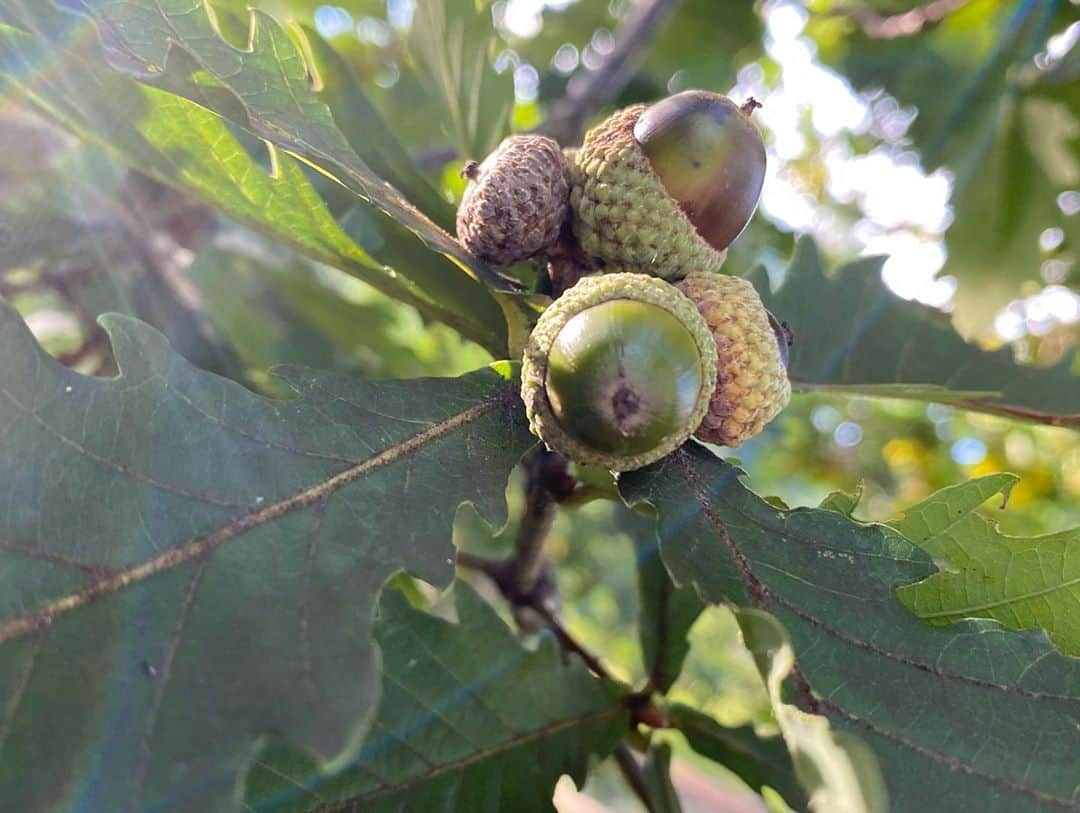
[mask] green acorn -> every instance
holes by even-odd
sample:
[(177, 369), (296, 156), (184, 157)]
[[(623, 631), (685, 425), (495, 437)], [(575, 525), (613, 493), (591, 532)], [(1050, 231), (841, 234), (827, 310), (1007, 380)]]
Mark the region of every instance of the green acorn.
[(525, 349), (522, 372), (522, 395), (532, 431), (554, 450), (576, 462), (603, 466), (614, 471), (635, 470), (665, 456), (686, 441), (701, 422), (716, 384), (716, 348), (707, 324), (693, 303), (671, 285), (642, 274), (616, 273), (584, 278), (546, 309), (533, 331)]
[(676, 281), (692, 271), (716, 271), (723, 264), (726, 249), (746, 225), (756, 208), (765, 173), (765, 150), (760, 135), (748, 116), (758, 104), (752, 100), (740, 108), (721, 94), (687, 90), (649, 107), (636, 105), (613, 114), (587, 134), (571, 165), (571, 201), (573, 230), (584, 252), (613, 268), (633, 270)]

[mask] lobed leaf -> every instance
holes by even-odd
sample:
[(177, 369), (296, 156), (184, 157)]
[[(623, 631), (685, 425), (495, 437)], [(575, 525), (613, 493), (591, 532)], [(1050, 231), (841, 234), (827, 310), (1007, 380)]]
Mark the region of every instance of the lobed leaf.
[(502, 356), (505, 346), (505, 326), (498, 307), (480, 284), (465, 278), (465, 284), (449, 284), (446, 274), (426, 274), (424, 264), (411, 264), (402, 275), (371, 257), (339, 227), (297, 162), (288, 155), (268, 146), (271, 169), (267, 172), (257, 163), (219, 117), (182, 97), (134, 82), (109, 69), (92, 51), (51, 45), (19, 29), (0, 25), (0, 87), (56, 120), (94, 146), (163, 183), (183, 189), (208, 204), (315, 259), (351, 273), (393, 297), (412, 305), (426, 316), (448, 324)]
[(647, 792), (649, 803), (650, 813), (684, 813), (671, 773), (672, 749), (670, 743), (662, 742), (650, 746), (641, 770), (644, 781), (643, 790)]
[(888, 524), (936, 560), (941, 571), (915, 584), (899, 587), (898, 596), (917, 616), (941, 625), (967, 618), (991, 618), (1011, 629), (1044, 629), (1058, 649), (1069, 655), (1080, 656), (1080, 617), (1076, 616), (1080, 593), (1080, 528), (1029, 538), (1005, 536), (994, 524), (974, 510), (999, 493), (1004, 501), (1019, 478), (1001, 473), (945, 488), (905, 511), (903, 517)]
[(453, 586), (458, 619), (454, 624), (412, 607), (399, 591), (385, 591), (374, 631), (383, 655), (383, 700), (367, 741), (347, 765), (322, 775), (313, 761), (297, 750), (276, 746), (263, 753), (249, 777), (246, 805), (264, 813), (316, 810), (379, 812), (386, 811), (550, 811), (554, 784), (564, 772), (582, 786), (590, 757), (607, 755), (626, 733), (630, 720), (617, 683), (595, 679), (579, 661), (564, 661), (553, 638), (547, 637), (534, 652), (524, 649), (504, 622), (465, 582)]
[(889, 809), (882, 778), (873, 754), (858, 738), (844, 732), (834, 732), (826, 719), (803, 710), (785, 700), (783, 691), (784, 681), (791, 675), (795, 662), (790, 643), (782, 626), (768, 613), (751, 609), (739, 609), (736, 614), (745, 644), (752, 655), (768, 690), (774, 716), (789, 750), (795, 774), (805, 789), (810, 809), (836, 811), (847, 813), (876, 813)]
[[(247, 47), (235, 48), (217, 29), (212, 11), (205, 0), (160, 0), (152, 4), (133, 3), (129, 0), (79, 0), (79, 5), (97, 25), (108, 58), (115, 67), (146, 81), (162, 80), (174, 92), (182, 93), (257, 135), (316, 164), (348, 188), (409, 227), (430, 246), (454, 259), (464, 268), (498, 288), (507, 289), (507, 284), (465, 251), (453, 239), (401, 196), (395, 188), (374, 174), (359, 157), (338, 128), (328, 106), (312, 91), (310, 72), (302, 51), (272, 17), (252, 8)], [(230, 96), (207, 95), (201, 87), (199, 73), (204, 72)], [(169, 65), (177, 50), (186, 54), (194, 65)]]
[(805, 793), (796, 778), (791, 756), (782, 738), (778, 736), (767, 738), (759, 736), (751, 725), (733, 728), (723, 726), (709, 716), (686, 705), (672, 704), (667, 710), (671, 726), (681, 731), (694, 751), (726, 767), (753, 789), (759, 791), (766, 786), (772, 787), (782, 795), (786, 801), (799, 809), (805, 809)]
[(374, 603), (385, 578), (403, 568), (435, 584), (448, 584), (453, 572), (452, 516), (463, 499), (498, 517), (503, 512), (506, 475), (532, 441), (521, 419), (517, 391), (502, 373), (491, 368), (460, 378), (370, 383), (292, 367), (279, 373), (298, 396), (275, 402), (192, 367), (173, 353), (160, 334), (127, 317), (106, 318), (121, 376), (95, 380), (71, 372), (41, 351), (17, 315), (0, 307), (0, 799), (3, 809), (35, 811), (82, 809), (122, 813), (154, 807), (203, 811), (235, 810), (245, 770), (265, 737), (273, 733), (329, 761), (348, 759), (369, 726), (379, 698), (378, 653), (370, 635)]
[(1009, 348), (988, 352), (964, 341), (949, 324), (948, 317), (939, 311), (900, 299), (885, 286), (880, 276), (881, 259), (871, 258), (846, 265), (827, 277), (813, 241), (804, 238), (798, 245), (781, 287), (770, 293), (762, 271), (756, 271), (753, 278), (767, 308), (793, 329), (794, 343), (790, 349), (789, 375), (797, 388), (946, 402), (974, 410), (1008, 415), (1054, 425), (1080, 426), (1080, 377), (1072, 372), (1068, 359), (1050, 368), (1017, 365)]
[(896, 588), (928, 577), (935, 571), (931, 559), (890, 527), (858, 524), (830, 509), (778, 509), (750, 492), (739, 480), (741, 471), (690, 445), (653, 467), (621, 477), (621, 491), (630, 502), (648, 501), (659, 514), (661, 553), (673, 576), (712, 603), (728, 602), (772, 613), (786, 629), (797, 664), (791, 678), (801, 708), (827, 717), (835, 729), (859, 736), (877, 755), (894, 812), (931, 810), (1029, 811), (1078, 810), (1075, 755), (1080, 749), (1080, 732), (1073, 723), (1080, 711), (1080, 662), (1057, 653), (1043, 632), (1009, 630), (992, 621), (970, 620), (939, 628), (917, 619), (896, 599)]
[(678, 677), (684, 661), (690, 649), (689, 632), (704, 607), (700, 599), (692, 590), (679, 588), (672, 580), (660, 556), (656, 534), (656, 519), (629, 509), (616, 511), (615, 526), (629, 535), (634, 545), (639, 608), (638, 635), (650, 688), (655, 692), (666, 693)]

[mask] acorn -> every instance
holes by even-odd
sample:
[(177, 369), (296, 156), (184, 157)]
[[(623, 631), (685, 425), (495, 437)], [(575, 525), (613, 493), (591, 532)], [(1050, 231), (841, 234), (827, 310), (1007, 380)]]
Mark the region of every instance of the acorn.
[(702, 91), (687, 91), (667, 98), (648, 108), (635, 123), (633, 133), (668, 194), (675, 200), (700, 236), (716, 250), (725, 250), (745, 228), (757, 207), (765, 177), (766, 153), (760, 133), (750, 119), (750, 114), (760, 105), (752, 98), (740, 107), (723, 95)]
[(703, 91), (687, 91), (664, 99), (652, 106), (634, 105), (612, 115), (588, 133), (571, 166), (571, 223), (584, 252), (612, 267), (647, 273), (674, 281), (693, 271), (717, 271), (723, 263), (727, 248), (745, 227), (756, 208), (764, 178), (766, 156), (761, 136), (749, 117), (758, 102), (751, 100), (741, 107), (722, 95)]
[(692, 301), (666, 282), (642, 274), (616, 273), (582, 278), (542, 314), (527, 343), (523, 361), (521, 391), (532, 431), (551, 449), (578, 463), (604, 466), (613, 471), (635, 470), (663, 457), (686, 441), (700, 424), (716, 385), (716, 346), (706, 322)]
[(568, 212), (569, 186), (569, 166), (557, 142), (547, 137), (535, 135), (515, 135), (507, 138), (481, 163), (467, 162), (462, 174), (470, 180), (457, 213), (456, 229), (459, 242), (471, 253), (487, 263), (499, 266), (511, 265), (543, 252), (557, 242)]
[(778, 321), (765, 307), (753, 286), (747, 280), (727, 275), (697, 272), (689, 275), (675, 286), (694, 303), (705, 320), (714, 339), (718, 357), (717, 381), (707, 412), (695, 434), (699, 440), (728, 447), (735, 447), (757, 434), (787, 406), (791, 392), (787, 371), (788, 352), (792, 339), (790, 328)]

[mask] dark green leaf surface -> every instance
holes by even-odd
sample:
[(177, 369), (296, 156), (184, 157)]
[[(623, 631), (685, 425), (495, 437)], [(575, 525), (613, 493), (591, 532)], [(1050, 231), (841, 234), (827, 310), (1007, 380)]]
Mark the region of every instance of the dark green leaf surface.
[(801, 676), (813, 692), (800, 692), (800, 706), (828, 716), (834, 727), (856, 734), (877, 754), (894, 811), (973, 810), (1001, 813), (1079, 809), (1076, 754), (1080, 751), (1080, 661), (1060, 655), (1041, 632), (1014, 632), (989, 621), (964, 621), (942, 629), (917, 619), (896, 599), (895, 588), (924, 579), (935, 571), (931, 559), (892, 529), (855, 523), (836, 512), (818, 509), (778, 510), (749, 491), (739, 480), (741, 472), (692, 445), (648, 469), (622, 476), (621, 487), (629, 501), (649, 501), (659, 512), (662, 556), (677, 580), (696, 589), (707, 600), (755, 607), (773, 613), (788, 631)]
[(1032, 538), (1011, 537), (1000, 532), (995, 524), (974, 511), (987, 500), (1000, 494), (1003, 504), (1018, 478), (1013, 475), (999, 474), (945, 488), (904, 512), (903, 517), (889, 524), (938, 562), (940, 572), (919, 583), (902, 587), (898, 592), (900, 599), (918, 616), (942, 625), (969, 617), (991, 618), (1012, 629), (1044, 628), (1056, 646), (1067, 654), (1080, 657), (1080, 616), (1075, 612), (1080, 598), (1080, 528)]
[(781, 737), (764, 738), (758, 735), (752, 725), (733, 728), (723, 726), (707, 715), (682, 704), (674, 704), (667, 709), (671, 726), (681, 731), (694, 751), (722, 765), (737, 775), (751, 788), (759, 791), (764, 786), (770, 786), (780, 793), (788, 803), (798, 809), (805, 808), (805, 793), (798, 782), (788, 749)]
[(889, 809), (884, 784), (873, 754), (859, 738), (847, 732), (834, 730), (826, 718), (809, 712), (788, 701), (784, 695), (784, 683), (792, 674), (795, 664), (790, 642), (783, 628), (775, 618), (766, 612), (753, 609), (738, 609), (736, 613), (744, 644), (753, 657), (768, 691), (774, 716), (789, 750), (796, 775), (805, 788), (810, 810), (843, 811), (847, 813), (878, 813)]
[(513, 385), (492, 369), (455, 379), (370, 383), (293, 368), (281, 373), (298, 397), (273, 402), (194, 368), (173, 353), (160, 334), (129, 318), (106, 320), (122, 375), (112, 380), (90, 379), (68, 371), (40, 350), (17, 315), (0, 305), (0, 709), (0, 808), (23, 811), (235, 810), (240, 777), (262, 738), (272, 733), (330, 760), (350, 755), (377, 707), (379, 680), (370, 624), (375, 598), (385, 579), (399, 568), (441, 585), (452, 576), (451, 518), (461, 500), (471, 500), (488, 515), (503, 515), (505, 477), (530, 442)]
[(813, 241), (801, 240), (782, 284), (775, 293), (768, 293), (764, 275), (756, 272), (754, 281), (770, 311), (792, 328), (795, 339), (790, 351), (789, 373), (795, 388), (833, 390), (873, 396), (909, 398), (953, 403), (968, 409), (1004, 414), (1056, 425), (1080, 426), (1080, 377), (1072, 372), (1068, 360), (1048, 369), (1017, 365), (1009, 348), (987, 353), (961, 339), (942, 312), (900, 299), (885, 286), (880, 277), (881, 260), (872, 258), (846, 265), (826, 277)]
[(590, 757), (609, 754), (630, 725), (618, 685), (594, 678), (578, 660), (564, 662), (553, 639), (545, 638), (535, 652), (524, 649), (504, 622), (462, 581), (454, 587), (458, 620), (454, 624), (413, 608), (397, 590), (384, 593), (374, 633), (383, 653), (383, 701), (370, 735), (355, 758), (339, 770), (320, 776), (311, 761), (295, 751), (278, 747), (263, 754), (249, 778), (246, 804), (260, 812), (327, 810), (370, 813), (421, 811), (425, 813), (549, 812), (555, 783), (564, 772), (582, 786)]

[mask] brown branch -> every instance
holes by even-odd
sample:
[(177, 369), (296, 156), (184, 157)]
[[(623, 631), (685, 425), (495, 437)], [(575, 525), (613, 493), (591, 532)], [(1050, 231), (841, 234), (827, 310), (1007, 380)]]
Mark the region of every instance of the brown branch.
[(539, 580), (546, 560), (543, 552), (545, 543), (555, 519), (559, 500), (571, 494), (576, 483), (568, 473), (567, 462), (561, 456), (549, 451), (541, 445), (536, 447), (528, 456), (524, 464), (526, 475), (526, 507), (516, 539), (513, 566), (514, 591), (520, 595), (530, 595)]
[(643, 59), (645, 51), (663, 25), (680, 4), (680, 0), (641, 0), (616, 29), (614, 47), (597, 68), (580, 72), (569, 80), (564, 97), (553, 105), (546, 118), (534, 131), (551, 137), (565, 145), (578, 143), (587, 123), (605, 106), (611, 103), (631, 80)]
[(967, 4), (970, 0), (933, 0), (901, 13), (887, 15), (867, 7), (857, 7), (842, 5), (825, 12), (823, 16), (849, 18), (858, 24), (866, 36), (876, 39), (894, 39), (917, 34), (930, 25), (938, 23)]
[(606, 679), (610, 678), (610, 674), (599, 658), (573, 637), (565, 628), (556, 612), (546, 605), (539, 605), (531, 608), (545, 620), (550, 630), (564, 649), (577, 654), (594, 674), (601, 678)]
[(460, 551), (457, 555), (457, 565), (482, 573), (491, 580), (514, 609), (520, 624), (520, 611), (524, 610), (540, 618), (564, 651), (578, 655), (590, 670), (600, 678), (610, 678), (610, 674), (600, 659), (569, 633), (564, 626), (552, 599), (554, 592), (554, 581), (549, 561), (545, 559), (546, 567), (531, 593), (523, 595), (516, 591), (514, 575), (515, 569), (515, 559), (493, 560)]

